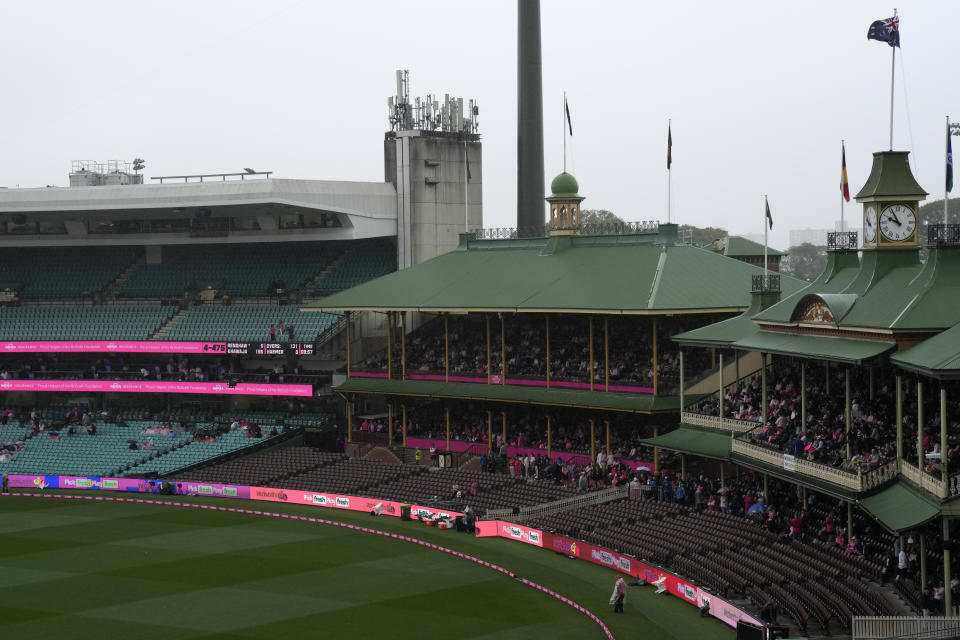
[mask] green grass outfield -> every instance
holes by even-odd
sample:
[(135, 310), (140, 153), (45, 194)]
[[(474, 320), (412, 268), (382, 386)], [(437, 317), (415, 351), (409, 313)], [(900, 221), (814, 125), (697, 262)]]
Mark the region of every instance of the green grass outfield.
[[(572, 608), (493, 570), (419, 545), (327, 525), (244, 514), (144, 504), (0, 497), (0, 638), (194, 639), (367, 638), (420, 638), (447, 635), (463, 638), (604, 638), (599, 626)], [(601, 616), (617, 638), (732, 640), (733, 630), (714, 619), (700, 619), (697, 609), (672, 596), (655, 596), (651, 587), (628, 588), (625, 615), (613, 615), (608, 600), (614, 576), (611, 570), (522, 544), (437, 530), (416, 523), (337, 510), (219, 499), (189, 498), (193, 502), (334, 519), (400, 533), (446, 546), (501, 566), (571, 598)]]

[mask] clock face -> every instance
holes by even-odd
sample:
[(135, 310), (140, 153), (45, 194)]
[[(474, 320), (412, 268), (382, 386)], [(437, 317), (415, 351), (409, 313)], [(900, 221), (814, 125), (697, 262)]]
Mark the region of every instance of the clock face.
[(886, 207), (882, 212), (879, 219), (879, 228), (884, 237), (888, 240), (896, 242), (902, 242), (912, 237), (916, 229), (916, 214), (908, 207), (901, 204), (897, 204)]
[(864, 220), (864, 241), (872, 243), (876, 241), (877, 221), (876, 208), (871, 205), (865, 209)]

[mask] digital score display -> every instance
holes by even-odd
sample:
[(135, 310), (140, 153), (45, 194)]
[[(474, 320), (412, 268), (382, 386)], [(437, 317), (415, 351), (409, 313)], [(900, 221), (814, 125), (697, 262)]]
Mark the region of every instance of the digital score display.
[(281, 356), (281, 357), (293, 354), (298, 355), (314, 355), (315, 352), (314, 343), (288, 343), (284, 342), (264, 343), (242, 343), (228, 342), (223, 345), (224, 350), (221, 352), (231, 355), (245, 355), (250, 356), (254, 355)]

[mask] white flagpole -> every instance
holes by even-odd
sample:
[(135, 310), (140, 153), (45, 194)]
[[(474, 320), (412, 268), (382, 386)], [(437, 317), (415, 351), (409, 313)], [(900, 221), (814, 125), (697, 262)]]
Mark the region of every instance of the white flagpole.
[[(765, 205), (763, 218), (764, 238), (764, 274), (765, 280), (768, 273), (768, 221), (766, 213), (769, 207), (767, 197), (765, 193)], [(766, 285), (765, 281), (764, 285)]]
[(566, 158), (567, 156), (567, 125), (566, 121), (567, 101), (566, 93), (564, 90), (564, 101), (562, 115), (563, 139), (563, 170), (566, 174), (567, 166)]
[[(894, 97), (895, 60), (895, 54), (897, 47), (893, 45), (892, 50), (891, 83), (890, 113), (889, 136), (889, 150), (892, 151), (893, 123)], [(897, 16), (897, 11), (895, 7), (894, 12), (894, 20)]]
[(671, 159), (670, 166), (668, 166), (668, 223), (671, 223), (671, 215), (672, 207), (671, 209), (672, 179), (672, 141), (671, 120), (668, 118), (668, 136), (670, 144), (668, 149), (668, 153), (671, 154)]

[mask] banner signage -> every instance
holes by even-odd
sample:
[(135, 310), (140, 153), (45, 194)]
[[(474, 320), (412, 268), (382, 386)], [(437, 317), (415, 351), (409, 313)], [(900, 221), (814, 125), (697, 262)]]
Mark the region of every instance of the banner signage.
[(269, 383), (241, 383), (231, 386), (226, 382), (130, 381), (90, 380), (28, 380), (0, 380), (0, 392), (91, 392), (114, 393), (161, 393), (282, 396), (310, 397), (313, 393), (312, 385), (277, 384)]
[(285, 356), (289, 354), (306, 355), (314, 355), (314, 343), (275, 342), (271, 343), (226, 342), (129, 341), (128, 341), (1, 341), (0, 351), (7, 353), (157, 353), (180, 354), (225, 354)]

